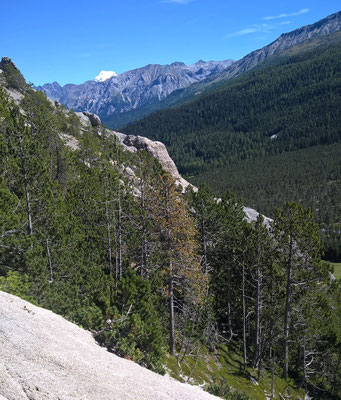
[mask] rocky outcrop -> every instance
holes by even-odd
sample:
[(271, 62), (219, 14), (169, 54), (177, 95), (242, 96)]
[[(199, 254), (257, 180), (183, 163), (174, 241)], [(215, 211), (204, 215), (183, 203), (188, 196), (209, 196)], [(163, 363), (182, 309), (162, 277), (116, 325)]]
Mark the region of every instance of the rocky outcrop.
[[(243, 209), (245, 216), (245, 220), (250, 223), (256, 221), (259, 215), (259, 211), (258, 213), (256, 210), (249, 207), (243, 207)], [(264, 223), (265, 226), (270, 227), (271, 222), (273, 222), (274, 221), (270, 218), (263, 215)]]
[(91, 334), (50, 311), (35, 306), (15, 296), (0, 291), (0, 400), (100, 400), (213, 400), (217, 398), (196, 387), (178, 382), (168, 377), (164, 377), (139, 366), (131, 361), (120, 358), (97, 344)]
[(6, 57), (2, 57), (1, 61), (0, 62), (0, 69), (3, 70), (6, 66), (10, 65), (17, 70), (18, 70), (16, 66), (12, 60), (10, 59), (12, 58)]
[(60, 137), (63, 141), (65, 145), (71, 149), (73, 151), (79, 150), (80, 149), (80, 145), (78, 140), (73, 136), (64, 133), (60, 133)]
[(164, 144), (160, 142), (151, 140), (147, 138), (139, 136), (128, 135), (123, 141), (123, 144), (129, 147), (133, 146), (138, 150), (145, 150), (151, 154), (155, 158), (159, 161), (165, 170), (167, 171), (176, 179), (180, 178), (180, 175), (174, 162), (170, 157), (166, 148)]
[(0, 62), (0, 85), (3, 89), (14, 102), (15, 104), (19, 105), (24, 96), (20, 91), (15, 88), (11, 87), (9, 87), (6, 81), (4, 70), (9, 66), (13, 68), (17, 72), (19, 76), (21, 76), (20, 72), (13, 61), (8, 57), (2, 57), (1, 61)]
[(90, 122), (93, 127), (99, 127), (101, 124), (101, 120), (98, 115), (91, 113), (87, 112), (83, 112), (84, 115), (88, 117)]
[(159, 161), (165, 171), (169, 172), (171, 176), (175, 179), (177, 185), (181, 185), (184, 191), (190, 185), (194, 190), (198, 190), (193, 186), (179, 174), (178, 170), (174, 162), (169, 155), (165, 145), (162, 143), (157, 141), (153, 141), (147, 138), (140, 136), (126, 135), (122, 133), (114, 132), (114, 133), (127, 150), (132, 151), (146, 150), (150, 154)]
[(24, 97), (24, 95), (20, 92), (14, 89), (10, 88), (4, 88), (4, 89), (8, 95), (14, 102), (16, 105), (20, 105), (21, 102)]

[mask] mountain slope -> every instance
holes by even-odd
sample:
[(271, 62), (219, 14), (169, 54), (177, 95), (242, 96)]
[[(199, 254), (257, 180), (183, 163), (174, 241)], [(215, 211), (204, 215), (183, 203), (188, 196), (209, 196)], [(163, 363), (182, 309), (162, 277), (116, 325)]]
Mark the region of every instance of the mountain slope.
[[(164, 146), (144, 138), (106, 130), (95, 115), (72, 112), (30, 88), (11, 60), (3, 58), (0, 64), (0, 276), (0, 289), (40, 305), (94, 332), (97, 341), (114, 353), (161, 373), (167, 371), (178, 379), (206, 386), (212, 393), (232, 399), (237, 398), (263, 400), (268, 396), (301, 399), (308, 390), (314, 397), (326, 399), (340, 391), (335, 373), (338, 364), (339, 332), (337, 282), (332, 281), (332, 267), (320, 261), (320, 243), (317, 228), (309, 211), (296, 204), (286, 204), (271, 223), (273, 230), (269, 231), (261, 217), (253, 224), (246, 223), (245, 212), (254, 219), (258, 214), (246, 209), (233, 193), (225, 193), (220, 202), (206, 187), (183, 196), (173, 179), (152, 155), (166, 155)], [(2, 368), (0, 382), (10, 386), (10, 396), (15, 399), (22, 395), (20, 383), (24, 381), (24, 396), (32, 399), (47, 398), (55, 389), (63, 399), (64, 384), (69, 382), (70, 368), (80, 372), (81, 380), (87, 379), (82, 373), (92, 369), (92, 359), (74, 359), (76, 345), (87, 353), (93, 351), (81, 341), (67, 341), (68, 347), (63, 354), (58, 341), (42, 328), (44, 347), (27, 334), (28, 321), (19, 314), (19, 323), (11, 324), (10, 306), (6, 304), (2, 319), (7, 336), (1, 339), (1, 360), (14, 361), (12, 370)], [(287, 313), (285, 290), (288, 283), (291, 287), (293, 307), (291, 316), (293, 323), (288, 336), (282, 329)], [(309, 350), (317, 354), (312, 363), (309, 359), (309, 380), (300, 374), (307, 365), (300, 355), (301, 343), (309, 343)], [(97, 391), (96, 383), (85, 382), (73, 397), (80, 398)], [(40, 327), (37, 309), (26, 305), (21, 312), (30, 314), (34, 322)], [(34, 351), (33, 356), (15, 333), (14, 329), (24, 333)], [(107, 380), (110, 367), (100, 354), (99, 359), (106, 370), (93, 376)], [(290, 381), (280, 375), (283, 358), (289, 367)], [(293, 222), (295, 229), (295, 250), (287, 232)], [(286, 283), (288, 264), (293, 265), (293, 280)], [(286, 347), (290, 358), (284, 354), (282, 343), (289, 337)], [(255, 340), (258, 335), (263, 347), (262, 351)], [(51, 322), (53, 332), (63, 333)], [(43, 351), (52, 348), (56, 357)], [(258, 306), (262, 309), (261, 315), (255, 311)], [(39, 364), (43, 364), (44, 372), (40, 373)], [(126, 389), (134, 394), (135, 386)], [(171, 161), (168, 170), (175, 169)], [(260, 298), (259, 285), (263, 286)]]
[(313, 24), (301, 27), (291, 32), (283, 34), (272, 43), (248, 54), (240, 60), (237, 61), (218, 74), (208, 78), (201, 82), (195, 83), (187, 88), (176, 90), (164, 99), (154, 105), (153, 109), (141, 110), (141, 113), (133, 113), (120, 120), (111, 121), (110, 116), (106, 121), (107, 126), (115, 126), (121, 128), (126, 121), (131, 122), (153, 111), (160, 110), (172, 106), (176, 106), (191, 100), (200, 95), (217, 89), (223, 83), (267, 62), (279, 57), (284, 53), (288, 53), (289, 49), (293, 47), (299, 51), (301, 46), (306, 47), (308, 42), (312, 41), (314, 46), (319, 42), (328, 42), (331, 35), (336, 32), (339, 32), (341, 28), (341, 11), (325, 18)]
[[(161, 111), (153, 114), (124, 128), (124, 132), (138, 134), (142, 131), (152, 139), (164, 141), (182, 173), (197, 176), (195, 182), (207, 181), (214, 187), (224, 191), (223, 169), (227, 175), (232, 166), (240, 165), (248, 160), (255, 160), (282, 153), (286, 153), (340, 142), (341, 100), (341, 32), (336, 32), (322, 39), (318, 37), (292, 47), (266, 63), (234, 79), (222, 83), (207, 95), (202, 95), (182, 106)], [(331, 197), (330, 202), (328, 224), (339, 224), (339, 217), (336, 197)], [(316, 205), (324, 194), (323, 190), (316, 198), (312, 198), (305, 204), (319, 210), (319, 221), (327, 222), (327, 212)], [(255, 194), (246, 185), (243, 189), (231, 186), (239, 194), (249, 193), (246, 197), (253, 205), (258, 204)], [(265, 198), (268, 206), (260, 210), (270, 216), (278, 204), (274, 198)], [(287, 185), (286, 199), (300, 198), (298, 194), (290, 193), (290, 176)], [(310, 168), (310, 183), (319, 178)], [(329, 171), (330, 176), (336, 176), (335, 180), (340, 181), (340, 173)], [(272, 176), (275, 188), (276, 176)], [(270, 164), (268, 168), (270, 174), (272, 169)], [(213, 171), (219, 168), (219, 174)], [(207, 180), (203, 178), (204, 171)]]
[[(192, 173), (199, 168), (191, 169), (189, 162), (194, 161), (202, 169), (214, 167), (216, 161), (220, 159), (225, 163), (235, 162), (247, 158), (253, 158), (259, 155), (248, 154), (248, 150), (261, 150), (267, 153), (291, 150), (340, 140), (339, 131), (340, 111), (339, 107), (340, 97), (341, 64), (340, 60), (341, 46), (341, 32), (331, 35), (329, 42), (307, 42), (306, 47), (292, 48), (270, 62), (233, 80), (223, 83), (212, 92), (201, 96), (179, 107), (157, 112), (125, 127), (124, 132), (129, 134), (134, 132), (138, 134), (145, 132), (150, 138), (160, 140), (170, 146), (171, 152), (181, 171)], [(249, 140), (238, 143), (240, 135)], [(232, 142), (237, 142), (238, 148), (231, 148)]]
[(234, 61), (230, 60), (218, 62), (213, 61), (205, 62), (201, 60), (194, 64), (187, 66), (183, 63), (177, 62), (167, 65), (148, 65), (144, 67), (113, 76), (108, 79), (88, 81), (80, 85), (68, 84), (62, 87), (56, 82), (35, 88), (45, 92), (50, 99), (57, 100), (69, 108), (78, 111), (87, 111), (98, 114), (104, 121), (110, 116), (119, 116), (123, 113), (143, 107), (148, 106), (163, 99), (175, 90), (191, 85), (192, 83), (200, 81), (218, 73), (231, 64)]
[(272, 56), (280, 54), (291, 47), (312, 39), (316, 37), (326, 36), (336, 32), (340, 31), (341, 27), (341, 11), (331, 15), (313, 24), (304, 26), (288, 33), (284, 33), (280, 37), (270, 44), (252, 52), (226, 69), (216, 78), (212, 81), (218, 81), (230, 79), (253, 68), (260, 63)]

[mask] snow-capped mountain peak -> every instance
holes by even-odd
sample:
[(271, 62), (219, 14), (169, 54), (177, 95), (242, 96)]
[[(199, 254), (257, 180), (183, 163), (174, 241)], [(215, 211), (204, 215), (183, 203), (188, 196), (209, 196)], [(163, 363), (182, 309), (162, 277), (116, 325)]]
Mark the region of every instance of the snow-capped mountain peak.
[(113, 77), (118, 76), (118, 74), (116, 72), (112, 71), (101, 71), (98, 76), (95, 77), (95, 81), (98, 82), (102, 82), (107, 80)]

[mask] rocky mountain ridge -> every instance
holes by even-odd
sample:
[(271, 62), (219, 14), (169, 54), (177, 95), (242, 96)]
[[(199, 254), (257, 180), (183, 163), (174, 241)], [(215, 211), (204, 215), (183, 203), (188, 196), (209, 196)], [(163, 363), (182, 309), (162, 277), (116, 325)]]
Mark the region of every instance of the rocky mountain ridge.
[(205, 62), (200, 60), (196, 63), (188, 66), (180, 62), (175, 62), (169, 65), (164, 65), (150, 64), (144, 67), (122, 73), (105, 80), (91, 80), (79, 85), (69, 84), (62, 87), (57, 82), (49, 83), (35, 88), (38, 90), (44, 91), (50, 99), (59, 101), (70, 109), (77, 111), (86, 111), (98, 114), (102, 119), (110, 115), (123, 113), (151, 103), (160, 101), (174, 91), (189, 86), (194, 83), (205, 79), (220, 72), (233, 63), (233, 60), (217, 61), (211, 61)]
[(217, 82), (230, 79), (241, 74), (251, 69), (271, 56), (279, 54), (293, 46), (314, 38), (320, 36), (325, 36), (341, 30), (341, 11), (340, 11), (320, 20), (313, 24), (307, 25), (290, 32), (282, 34), (278, 39), (266, 46), (250, 53), (243, 58), (227, 68), (212, 81)]

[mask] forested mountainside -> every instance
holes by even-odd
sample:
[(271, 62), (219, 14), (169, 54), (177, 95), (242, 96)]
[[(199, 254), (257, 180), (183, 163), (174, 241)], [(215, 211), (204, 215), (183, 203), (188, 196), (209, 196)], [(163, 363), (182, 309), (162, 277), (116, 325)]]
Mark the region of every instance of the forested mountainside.
[[(151, 139), (164, 141), (181, 172), (195, 183), (206, 182), (220, 194), (229, 188), (245, 198), (251, 205), (267, 215), (274, 216), (274, 209), (287, 200), (299, 201), (313, 209), (322, 228), (329, 257), (340, 258), (340, 191), (341, 178), (339, 145), (341, 141), (340, 123), (341, 119), (341, 32), (319, 38), (291, 48), (271, 61), (226, 83), (221, 84), (216, 90), (179, 107), (157, 112), (124, 128), (125, 133), (134, 132), (138, 134), (142, 132)], [(333, 149), (327, 156), (325, 145)]]
[(219, 202), (206, 187), (183, 194), (173, 179), (150, 154), (144, 151), (128, 152), (120, 143), (116, 134), (95, 123), (86, 123), (79, 115), (51, 101), (31, 88), (11, 61), (3, 58), (0, 77), (0, 288), (60, 314), (93, 332), (99, 343), (116, 353), (160, 373), (168, 372), (179, 379), (206, 385), (207, 390), (226, 399), (264, 399), (271, 396), (298, 399), (308, 393), (317, 399), (337, 399), (340, 395), (339, 373), (341, 340), (339, 281), (332, 276), (332, 266), (321, 261), (321, 244), (317, 226), (310, 211), (295, 203), (287, 203), (275, 214), (273, 223), (264, 224), (262, 216), (247, 224), (241, 201), (232, 192), (225, 192)]
[(224, 82), (236, 77), (274, 58), (279, 57), (286, 51), (292, 47), (296, 48), (308, 41), (322, 41), (327, 40), (330, 35), (341, 30), (341, 12), (339, 12), (328, 16), (313, 24), (302, 27), (290, 32), (283, 34), (273, 42), (248, 54), (244, 57), (228, 66), (222, 71), (207, 77), (205, 79), (178, 90), (174, 91), (163, 99), (147, 107), (140, 107), (137, 109), (126, 112), (118, 116), (108, 117), (105, 120), (105, 124), (109, 127), (121, 129), (124, 125), (156, 111), (181, 104), (192, 99), (201, 94), (208, 93)]
[(175, 62), (169, 65), (150, 64), (144, 67), (122, 73), (101, 81), (91, 80), (79, 85), (68, 84), (61, 87), (57, 82), (49, 83), (35, 88), (44, 92), (50, 99), (57, 100), (70, 109), (77, 111), (85, 111), (98, 114), (104, 122), (110, 121), (109, 127), (114, 127), (130, 120), (125, 119), (125, 114), (142, 115), (141, 110), (152, 110), (153, 105), (174, 91), (183, 88), (217, 74), (233, 63), (233, 60), (217, 61), (204, 61), (200, 60), (194, 64), (188, 66), (181, 62)]

